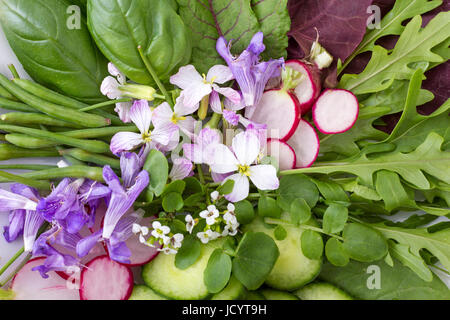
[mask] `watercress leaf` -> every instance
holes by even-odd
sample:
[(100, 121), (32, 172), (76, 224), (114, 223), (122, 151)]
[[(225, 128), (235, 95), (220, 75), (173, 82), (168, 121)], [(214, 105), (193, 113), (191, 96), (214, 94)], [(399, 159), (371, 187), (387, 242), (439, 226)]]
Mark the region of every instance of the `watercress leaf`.
[(324, 246), (322, 236), (318, 232), (310, 230), (304, 230), (301, 235), (301, 246), (303, 254), (308, 258), (313, 260), (317, 260), (321, 258), (323, 252)]
[(222, 249), (219, 248), (214, 250), (209, 259), (206, 267), (204, 271), (204, 282), (209, 292), (214, 293), (220, 292), (227, 284), (230, 278), (232, 266), (232, 264), (230, 256), (224, 253)]
[(235, 258), (233, 260), (233, 266), (232, 268), (233, 274), (248, 290), (256, 290), (262, 285), (272, 269), (279, 255), (279, 251), (277, 246), (272, 238), (264, 233), (260, 232), (255, 233), (248, 231), (244, 236), (238, 246)]
[(280, 225), (279, 225), (273, 230), (275, 239), (281, 241), (285, 239), (287, 235), (287, 231)]
[(409, 196), (402, 185), (399, 176), (394, 172), (383, 170), (376, 172), (376, 182), (375, 184), (377, 193), (380, 195), (384, 202), (386, 210), (391, 211), (394, 209), (404, 207), (415, 208), (416, 206), (414, 199)]
[(325, 254), (329, 262), (336, 266), (344, 266), (348, 264), (350, 260), (349, 256), (344, 249), (342, 244), (338, 239), (334, 238), (330, 238), (326, 243), (325, 248)]
[(389, 87), (395, 79), (410, 79), (415, 70), (411, 68), (411, 64), (415, 62), (442, 62), (443, 58), (437, 54), (432, 52), (431, 49), (447, 39), (450, 35), (450, 12), (441, 12), (432, 20), (428, 24), (425, 28), (421, 28), (422, 20), (421, 16), (415, 16), (407, 25), (391, 53), (386, 49), (380, 46), (376, 46), (373, 48), (371, 60), (363, 72), (357, 75), (343, 75), (338, 87), (350, 90), (355, 94), (371, 93), (383, 90)]
[(412, 270), (421, 278), (425, 281), (430, 282), (433, 280), (433, 275), (431, 271), (422, 258), (412, 253), (408, 245), (400, 244), (394, 242), (390, 240), (389, 243), (389, 249), (392, 256), (393, 257), (398, 260), (404, 265), (408, 267)]
[(376, 230), (365, 225), (357, 223), (350, 223), (345, 226), (342, 236), (344, 240), (343, 245), (344, 249), (352, 259), (363, 262), (369, 262), (378, 260), (382, 258), (386, 255), (388, 248), (386, 239)]
[(73, 29), (68, 28), (67, 23), (69, 16), (66, 9), (72, 4), (65, 0), (31, 1), (5, 0), (0, 2), (0, 20), (7, 39), (17, 57), (29, 75), (37, 82), (66, 95), (83, 100), (88, 103), (103, 100), (99, 89), (102, 81), (107, 74), (107, 61), (96, 48), (91, 38), (84, 18), (80, 17), (80, 25)]
[(311, 209), (304, 199), (300, 198), (296, 199), (292, 202), (290, 212), (289, 210), (291, 221), (294, 225), (296, 225), (307, 222), (311, 217)]
[(242, 201), (237, 202), (233, 205), (235, 205), (235, 214), (237, 219), (240, 224), (247, 224), (253, 221), (255, 214), (253, 206), (250, 202), (246, 200), (242, 200)]
[(310, 207), (314, 207), (319, 199), (319, 192), (316, 186), (309, 178), (302, 174), (291, 175), (283, 176), (280, 180), (280, 186), (278, 190), (279, 195), (277, 199), (277, 203), (284, 211), (290, 211), (292, 202), (299, 198), (303, 199), (307, 202)]
[(163, 193), (160, 195), (163, 196), (171, 192), (175, 192), (181, 194), (183, 194), (184, 189), (185, 191), (186, 184), (184, 181), (180, 180), (175, 180), (165, 186)]
[(289, 32), (291, 23), (288, 10), (287, 9), (287, 0), (251, 0), (251, 7), (256, 16), (260, 26), (261, 30), (264, 34), (264, 42), (266, 49), (262, 54), (263, 60), (268, 60), (274, 58), (287, 57), (288, 38), (287, 33)]
[(326, 210), (323, 217), (323, 228), (324, 232), (329, 233), (338, 233), (343, 230), (348, 218), (348, 208), (339, 204), (331, 204)]
[(185, 206), (189, 207), (192, 206), (197, 206), (203, 199), (204, 201), (204, 194), (202, 193), (196, 193), (198, 194), (193, 194), (184, 199), (184, 202)]
[(178, 219), (174, 219), (168, 223), (168, 225), (170, 228), (172, 233), (176, 234), (177, 233), (185, 233), (186, 231), (186, 226), (184, 222)]
[[(407, 267), (402, 266), (399, 262), (394, 260), (394, 267), (390, 267), (382, 260), (377, 262), (363, 263), (352, 261), (345, 267), (335, 267), (329, 263), (325, 263), (319, 276), (321, 280), (329, 282), (340, 287), (354, 297), (365, 300), (446, 300), (450, 299), (450, 292), (445, 284), (435, 275), (432, 282), (426, 282), (419, 277)], [(376, 279), (381, 280), (380, 286), (375, 290), (371, 285), (376, 285)]]
[(220, 194), (225, 195), (230, 194), (233, 190), (235, 181), (230, 179), (223, 184), (217, 188), (217, 190)]
[(149, 173), (150, 180), (148, 188), (157, 196), (161, 195), (165, 187), (166, 183), (168, 179), (169, 169), (168, 161), (162, 152), (152, 149), (149, 154), (146, 160), (143, 168)]
[(232, 52), (235, 54), (242, 52), (250, 42), (253, 35), (260, 30), (260, 26), (256, 17), (250, 6), (250, 1), (236, 0), (214, 0), (210, 1), (200, 0), (195, 1), (187, 0), (177, 0), (179, 7), (179, 14), (191, 33), (193, 49), (192, 52), (192, 62), (199, 72), (206, 73), (213, 65), (225, 63), (216, 51), (216, 45), (217, 39), (221, 36), (225, 36), (227, 40), (234, 39), (233, 43)]
[(162, 206), (165, 211), (169, 212), (173, 212), (178, 211), (182, 209), (184, 205), (183, 199), (179, 193), (175, 192), (173, 192), (166, 194), (162, 199)]
[(186, 186), (183, 195), (188, 196), (199, 193), (203, 192), (203, 187), (199, 180), (197, 178), (193, 177), (188, 177), (183, 180), (185, 182)]
[(348, 202), (349, 200), (347, 195), (341, 186), (337, 183), (330, 180), (329, 181), (325, 181), (316, 179), (312, 179), (312, 180), (316, 185), (319, 190), (319, 191), (326, 200), (335, 201), (346, 201)]
[(227, 253), (232, 256), (234, 256), (236, 248), (236, 242), (234, 237), (227, 237), (224, 242), (222, 246), (222, 250), (223, 249), (225, 253)]
[(178, 251), (175, 257), (175, 266), (179, 269), (183, 270), (188, 268), (196, 262), (200, 256), (201, 252), (201, 245), (198, 239), (193, 235), (189, 235), (184, 238), (181, 246)]
[(138, 46), (141, 46), (143, 51), (159, 78), (163, 81), (167, 80), (179, 67), (188, 63), (191, 55), (191, 43), (187, 28), (170, 3), (164, 0), (88, 0), (88, 24), (92, 35), (103, 54), (121, 70), (129, 79), (142, 84), (153, 84), (154, 81), (144, 64), (138, 51)]
[(277, 201), (274, 199), (269, 197), (263, 196), (261, 196), (258, 201), (258, 215), (262, 217), (266, 217), (279, 218), (281, 214), (281, 208), (277, 205)]

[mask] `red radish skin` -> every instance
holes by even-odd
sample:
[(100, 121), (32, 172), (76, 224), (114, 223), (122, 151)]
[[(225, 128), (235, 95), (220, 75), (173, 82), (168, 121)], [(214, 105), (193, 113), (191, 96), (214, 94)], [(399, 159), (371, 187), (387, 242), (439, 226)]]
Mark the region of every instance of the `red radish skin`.
[(352, 128), (357, 120), (359, 113), (359, 102), (353, 93), (347, 90), (339, 89), (326, 89), (321, 95), (314, 104), (313, 111), (313, 119), (316, 126), (319, 131), (325, 134), (337, 134), (345, 132)]
[(42, 278), (38, 271), (32, 271), (33, 268), (40, 265), (45, 261), (46, 257), (40, 257), (29, 260), (19, 272), (14, 277), (11, 283), (11, 288), (15, 294), (15, 300), (80, 300), (80, 294), (78, 288), (70, 288), (66, 280), (57, 275), (57, 273), (52, 271), (48, 272), (48, 278)]
[(275, 138), (286, 142), (294, 133), (297, 127), (301, 117), (299, 103), (296, 97), (292, 94), (281, 89), (277, 89), (265, 91), (253, 114), (250, 118), (251, 121), (268, 125), (267, 126), (267, 138)]
[(292, 147), (295, 152), (296, 156), (296, 163), (295, 168), (301, 168), (310, 167), (314, 163), (318, 156), (320, 147), (320, 141), (318, 136), (314, 128), (306, 121), (302, 119), (296, 131), (292, 137), (288, 140), (288, 144)]
[(131, 295), (133, 287), (133, 274), (131, 269), (110, 259), (108, 256), (104, 255), (93, 259), (93, 260), (88, 263), (81, 273), (80, 284), (80, 300), (127, 300)]
[(273, 156), (278, 160), (279, 164), (279, 170), (285, 170), (294, 169), (296, 165), (297, 160), (296, 155), (293, 148), (289, 144), (278, 139), (270, 138), (267, 142), (267, 151), (268, 155)]
[(300, 104), (301, 114), (304, 115), (309, 111), (320, 94), (321, 88), (320, 70), (314, 65), (297, 60), (288, 60), (284, 66), (289, 67), (303, 74), (306, 78), (294, 89), (294, 93), (296, 96)]

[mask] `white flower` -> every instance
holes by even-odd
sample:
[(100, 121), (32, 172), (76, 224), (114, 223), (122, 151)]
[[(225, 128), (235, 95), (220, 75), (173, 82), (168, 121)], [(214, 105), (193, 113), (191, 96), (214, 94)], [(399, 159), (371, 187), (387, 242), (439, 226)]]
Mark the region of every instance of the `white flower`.
[(192, 116), (188, 116), (197, 110), (199, 106), (199, 103), (193, 107), (186, 107), (181, 101), (179, 96), (173, 109), (169, 105), (167, 102), (160, 104), (154, 111), (154, 117), (153, 122), (156, 126), (160, 126), (169, 123), (174, 125), (180, 130), (191, 138), (193, 137), (194, 128), (195, 124), (195, 120)]
[(216, 145), (220, 144), (221, 140), (221, 136), (218, 130), (206, 127), (200, 131), (198, 135), (193, 137), (194, 143), (192, 144), (185, 143), (183, 146), (183, 153), (186, 158), (193, 162), (197, 164), (201, 164), (205, 163), (208, 164), (212, 163), (214, 156), (214, 149)]
[(201, 242), (205, 244), (212, 240), (214, 240), (218, 238), (221, 234), (217, 232), (215, 232), (211, 230), (206, 230), (208, 231), (197, 233), (197, 237), (201, 240)]
[(182, 157), (174, 159), (173, 161), (173, 165), (171, 170), (169, 174), (169, 177), (172, 181), (177, 180), (182, 180), (187, 177), (191, 174), (193, 169), (193, 165), (192, 162), (187, 159), (183, 157)]
[(186, 230), (191, 234), (195, 225), (196, 225), (197, 221), (189, 214), (185, 216), (186, 226)]
[(166, 233), (167, 235), (170, 231), (170, 228), (167, 226), (162, 226), (160, 222), (158, 221), (154, 221), (152, 224), (153, 231), (151, 233), (152, 236), (156, 238), (160, 238), (164, 240), (163, 241), (167, 238)]
[(149, 233), (149, 231), (148, 227), (139, 225), (140, 224), (134, 223), (133, 223), (132, 227), (132, 231), (135, 235), (136, 234), (140, 233), (145, 236)]
[(238, 225), (232, 225), (234, 226), (226, 225), (223, 230), (222, 235), (223, 237), (228, 236), (235, 236), (237, 233), (238, 229)]
[(222, 108), (219, 94), (221, 94), (237, 104), (240, 102), (241, 98), (240, 94), (232, 88), (222, 88), (217, 85), (225, 83), (233, 79), (234, 77), (229, 67), (222, 65), (215, 65), (209, 70), (207, 75), (200, 75), (192, 64), (180, 68), (178, 73), (174, 75), (170, 78), (170, 82), (183, 90), (180, 96), (181, 102), (188, 107), (192, 107), (198, 104), (205, 96), (210, 95), (210, 104), (214, 112), (221, 112)]
[(209, 225), (213, 225), (216, 221), (216, 217), (217, 219), (219, 216), (219, 212), (215, 206), (214, 205), (210, 205), (206, 208), (208, 209), (203, 211), (199, 214), (202, 218), (206, 219), (206, 223)]
[(247, 131), (237, 134), (232, 141), (232, 152), (227, 146), (220, 144), (215, 146), (214, 160), (210, 167), (213, 172), (221, 174), (237, 172), (226, 178), (223, 183), (230, 179), (234, 181), (234, 187), (232, 192), (224, 197), (231, 202), (237, 202), (247, 198), (249, 191), (249, 178), (257, 188), (261, 190), (274, 190), (279, 188), (279, 181), (277, 176), (275, 167), (271, 165), (252, 165), (257, 159), (260, 152), (260, 143), (258, 137), (252, 132)]
[(183, 234), (179, 233), (176, 233), (178, 234), (173, 235), (170, 241), (171, 246), (176, 249), (176, 248), (180, 248), (184, 239), (184, 238)]
[(163, 252), (163, 253), (168, 255), (169, 254), (176, 254), (177, 252), (178, 251), (170, 247), (164, 247), (160, 249), (156, 249), (159, 251)]
[(216, 189), (216, 191), (213, 191), (210, 195), (210, 196), (213, 201), (217, 201), (219, 197), (219, 193)]

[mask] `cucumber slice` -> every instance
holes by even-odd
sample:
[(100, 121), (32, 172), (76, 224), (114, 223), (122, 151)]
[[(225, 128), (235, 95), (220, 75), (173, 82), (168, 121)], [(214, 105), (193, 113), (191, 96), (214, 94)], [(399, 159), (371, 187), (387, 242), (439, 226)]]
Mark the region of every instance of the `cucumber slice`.
[(260, 289), (261, 294), (268, 300), (299, 300), (298, 297), (293, 294), (288, 292), (270, 289), (262, 289), (261, 291)]
[(135, 285), (133, 289), (132, 293), (129, 299), (130, 300), (167, 300), (167, 299), (159, 295), (150, 288), (144, 285)]
[(221, 238), (201, 246), (201, 254), (197, 261), (191, 266), (184, 270), (178, 269), (175, 265), (175, 254), (160, 254), (154, 259), (143, 267), (142, 274), (143, 279), (146, 285), (153, 289), (155, 292), (171, 299), (182, 300), (198, 300), (207, 298), (209, 293), (204, 283), (203, 275), (210, 256), (215, 249), (221, 247), (225, 238)]
[(233, 276), (232, 276), (228, 284), (222, 291), (218, 293), (213, 295), (210, 300), (239, 300), (246, 294), (245, 289), (243, 285)]
[(296, 291), (295, 294), (297, 296), (302, 300), (355, 300), (351, 296), (342, 290), (329, 283), (321, 282), (319, 283), (313, 283), (306, 286)]
[(247, 292), (243, 300), (266, 300), (265, 298), (260, 292), (256, 291), (247, 291)]
[[(274, 239), (279, 249), (280, 254), (271, 272), (264, 283), (275, 289), (286, 291), (293, 291), (314, 280), (320, 272), (322, 264), (322, 259), (316, 260), (309, 259), (303, 255), (300, 240), (303, 230), (294, 226), (282, 226), (287, 232), (286, 238), (280, 241), (275, 239), (274, 234), (274, 228), (270, 228), (263, 222), (261, 218), (257, 218), (250, 224), (246, 226), (245, 231), (250, 230), (257, 232), (264, 232)], [(311, 219), (307, 224), (317, 226), (317, 223)], [(289, 220), (285, 213), (282, 218)]]

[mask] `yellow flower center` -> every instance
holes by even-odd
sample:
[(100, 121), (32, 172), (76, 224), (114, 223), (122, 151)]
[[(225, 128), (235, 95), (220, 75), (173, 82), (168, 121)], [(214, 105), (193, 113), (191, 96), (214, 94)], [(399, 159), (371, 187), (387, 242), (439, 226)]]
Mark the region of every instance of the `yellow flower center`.
[(250, 166), (246, 165), (239, 165), (238, 168), (239, 173), (248, 177), (249, 175), (250, 177)]
[(211, 80), (211, 81), (208, 82), (206, 78), (206, 76), (203, 72), (202, 77), (203, 75), (203, 80), (204, 84), (208, 84), (212, 85), (217, 77), (213, 77)]
[(172, 123), (177, 124), (179, 120), (180, 121), (184, 120), (187, 118), (183, 116), (180, 117), (176, 115), (178, 114), (174, 113), (172, 116), (171, 121)]
[(151, 135), (151, 131), (149, 131), (147, 132), (142, 134), (142, 138), (144, 141), (144, 142), (148, 143), (152, 141)]

